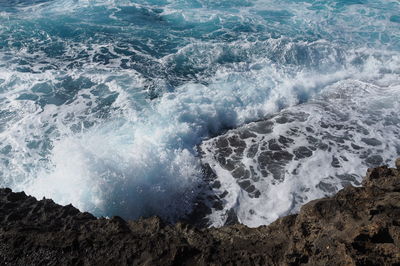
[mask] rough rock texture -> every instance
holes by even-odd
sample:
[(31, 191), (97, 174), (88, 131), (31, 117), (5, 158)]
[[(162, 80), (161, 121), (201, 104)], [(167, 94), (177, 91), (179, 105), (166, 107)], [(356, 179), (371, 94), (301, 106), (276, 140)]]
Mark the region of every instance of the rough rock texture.
[[(381, 103), (383, 98), (369, 96), (375, 89), (361, 82), (349, 83), (340, 82), (325, 89), (304, 103), (286, 108), (275, 114), (258, 121), (245, 124), (202, 142), (199, 147), (202, 163), (219, 177), (213, 181), (211, 188), (205, 190), (201, 200), (210, 209), (205, 216), (205, 223), (222, 225), (231, 223), (229, 218), (237, 216), (240, 221), (249, 225), (272, 222), (275, 216), (270, 214), (272, 208), (265, 208), (263, 212), (257, 207), (266, 202), (273, 203), (276, 196), (264, 191), (275, 191), (286, 184), (296, 182), (298, 190), (279, 195), (286, 198), (293, 197), (290, 211), (296, 211), (303, 205), (316, 195), (331, 196), (349, 184), (359, 186), (365, 170), (359, 170), (392, 163), (392, 159), (400, 155), (399, 133), (400, 129), (400, 103), (391, 110), (386, 102), (393, 102), (393, 96), (383, 96), (388, 99)], [(241, 206), (238, 210), (237, 205)]]
[(313, 201), (303, 206), (299, 214), (282, 218), (270, 225), (252, 229), (239, 224), (216, 229), (197, 229), (187, 224), (165, 225), (159, 218), (152, 218), (127, 222), (117, 217), (110, 219), (97, 219), (90, 214), (80, 212), (72, 206), (61, 207), (50, 200), (39, 201), (22, 193), (14, 193), (9, 189), (0, 189), (0, 265), (118, 265), (122, 264), (137, 265), (269, 265), (305, 264), (312, 265), (385, 265), (400, 264), (400, 170), (383, 167), (368, 170), (362, 187), (347, 187), (332, 197)]

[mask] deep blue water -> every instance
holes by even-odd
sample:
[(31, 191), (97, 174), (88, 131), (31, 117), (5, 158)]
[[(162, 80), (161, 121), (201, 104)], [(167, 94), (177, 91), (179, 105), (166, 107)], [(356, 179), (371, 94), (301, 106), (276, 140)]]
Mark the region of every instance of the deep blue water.
[[(50, 197), (59, 203), (72, 203), (83, 210), (106, 216), (119, 215), (130, 218), (155, 214), (174, 220), (190, 212), (202, 181), (202, 173), (196, 147), (203, 140), (232, 128), (265, 118), (285, 108), (307, 102), (333, 84), (349, 80), (368, 84), (381, 92), (388, 88), (393, 94), (393, 102), (385, 104), (394, 113), (400, 112), (398, 104), (400, 85), (400, 1), (380, 0), (303, 0), (254, 1), (162, 0), (62, 0), (10, 1), (0, 0), (0, 185), (26, 191), (38, 197)], [(398, 142), (395, 130), (390, 141)], [(392, 159), (395, 154), (389, 152), (386, 159)]]

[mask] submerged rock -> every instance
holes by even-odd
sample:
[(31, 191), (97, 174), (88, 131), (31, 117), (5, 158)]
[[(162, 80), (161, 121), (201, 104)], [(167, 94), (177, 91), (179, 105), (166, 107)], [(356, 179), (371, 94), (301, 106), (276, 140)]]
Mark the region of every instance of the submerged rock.
[(332, 197), (312, 201), (302, 207), (299, 214), (283, 217), (268, 226), (249, 228), (243, 225), (233, 225), (220, 228), (199, 229), (191, 225), (180, 223), (173, 225), (168, 225), (156, 217), (134, 221), (126, 221), (118, 217), (98, 219), (88, 213), (82, 213), (72, 206), (61, 206), (48, 199), (38, 201), (22, 192), (17, 194), (8, 189), (0, 189), (0, 265), (7, 265), (141, 265), (297, 265), (301, 264), (316, 265), (391, 265), (400, 263), (400, 170), (384, 167), (369, 169), (361, 187), (348, 186)]
[[(202, 163), (207, 165), (220, 182), (221, 186), (212, 189), (210, 194), (218, 196), (225, 191), (229, 193), (217, 208), (212, 208), (213, 202), (209, 203), (211, 211), (205, 218), (210, 226), (220, 226), (226, 223), (230, 210), (234, 208), (239, 222), (252, 227), (273, 222), (276, 218), (286, 214), (298, 212), (301, 206), (313, 199), (330, 196), (350, 183), (356, 187), (361, 183), (365, 169), (391, 163), (400, 153), (398, 138), (400, 127), (397, 115), (400, 111), (399, 101), (392, 101), (396, 96), (384, 96), (385, 102), (379, 97), (369, 97), (377, 88), (358, 82), (339, 82), (322, 89), (319, 93), (303, 103), (288, 107), (261, 120), (245, 124), (203, 141), (199, 146)], [(393, 107), (392, 111), (384, 111), (389, 105)], [(375, 111), (378, 106), (380, 111)]]

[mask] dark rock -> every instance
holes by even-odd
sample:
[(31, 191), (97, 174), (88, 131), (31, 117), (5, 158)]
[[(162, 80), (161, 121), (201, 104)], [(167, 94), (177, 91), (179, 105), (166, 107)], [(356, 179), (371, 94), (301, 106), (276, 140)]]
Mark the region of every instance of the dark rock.
[(223, 210), (223, 205), (221, 201), (216, 201), (215, 203), (214, 201), (213, 207), (214, 209), (219, 210)]
[(261, 167), (265, 167), (269, 164), (273, 163), (272, 157), (273, 153), (269, 151), (265, 151), (267, 152), (263, 152), (259, 155), (258, 160), (258, 162)]
[(278, 140), (281, 144), (286, 145), (294, 143), (294, 140), (290, 138), (284, 136), (280, 136)]
[(294, 121), (294, 119), (290, 117), (290, 119), (288, 116), (282, 115), (283, 116), (278, 116), (275, 120), (277, 123), (282, 124), (289, 123)]
[(238, 183), (241, 188), (245, 190), (251, 185), (251, 182), (249, 180), (246, 180), (242, 181)]
[(290, 153), (287, 151), (276, 151), (275, 153), (274, 151), (272, 158), (276, 161), (288, 161), (292, 160), (294, 156)]
[(378, 146), (382, 144), (382, 142), (374, 138), (362, 138), (361, 140), (368, 145), (373, 146)]
[[(332, 197), (312, 201), (303, 206), (298, 214), (281, 218), (270, 225), (252, 229), (240, 224), (234, 209), (230, 209), (227, 213), (226, 226), (221, 228), (197, 228), (189, 224), (181, 223), (169, 225), (156, 217), (127, 222), (118, 216), (108, 219), (98, 219), (87, 213), (82, 213), (70, 205), (63, 207), (45, 199), (39, 201), (22, 193), (14, 193), (9, 189), (0, 189), (0, 265), (301, 265), (400, 265), (400, 169), (384, 167), (369, 169), (361, 187), (348, 186)], [(318, 185), (330, 190), (334, 188), (322, 182)], [(221, 210), (218, 200), (213, 207)], [(254, 189), (249, 185), (246, 190)], [(256, 215), (253, 210), (249, 215)]]
[(314, 133), (315, 132), (313, 128), (311, 127), (306, 127), (306, 131), (310, 133)]
[(229, 146), (229, 143), (227, 139), (220, 137), (222, 138), (218, 138), (216, 142), (216, 147), (219, 148), (225, 148)]
[(219, 148), (218, 151), (220, 155), (220, 156), (225, 157), (229, 157), (233, 152), (233, 150), (229, 147), (225, 147), (227, 148)]
[(218, 181), (216, 181), (212, 184), (212, 188), (216, 188), (217, 189), (221, 187), (221, 182), (217, 180)]
[(336, 191), (335, 185), (334, 187), (332, 184), (330, 184), (322, 181), (316, 186), (320, 189), (325, 192), (332, 193)]
[(234, 136), (230, 136), (228, 139), (230, 146), (237, 148), (237, 147), (241, 148), (245, 148), (246, 146), (246, 142), (241, 139), (236, 135), (232, 135)]
[(210, 181), (215, 180), (217, 179), (217, 175), (214, 172), (211, 167), (208, 163), (203, 163), (202, 166), (203, 178), (204, 176), (205, 181), (212, 182)]
[(227, 212), (227, 217), (226, 221), (224, 225), (226, 226), (239, 224), (239, 222), (236, 214), (233, 208), (231, 209)]
[(225, 190), (220, 196), (220, 198), (223, 198), (227, 196), (228, 195), (228, 191)]
[(243, 130), (238, 133), (241, 139), (253, 138), (257, 137), (257, 135), (248, 130)]
[(229, 159), (227, 159), (225, 164), (222, 165), (224, 168), (230, 171), (234, 170), (235, 168), (235, 162), (233, 160)]
[(296, 159), (300, 159), (312, 156), (312, 151), (308, 148), (304, 146), (302, 146), (300, 147), (295, 150), (294, 149), (294, 153), (296, 157)]
[(251, 193), (253, 193), (256, 189), (254, 185), (252, 185), (248, 186), (246, 189), (245, 188), (246, 192)]
[(332, 166), (336, 168), (340, 168), (341, 166), (339, 161), (337, 157), (333, 156), (332, 155), (332, 159), (331, 166)]
[(269, 143), (269, 149), (275, 151), (281, 151), (282, 149), (275, 139), (271, 139), (268, 143)]
[(363, 148), (353, 143), (351, 143), (352, 148), (356, 150), (360, 150)]
[(258, 148), (258, 144), (254, 144), (248, 149), (247, 156), (248, 158), (252, 158), (255, 157), (256, 153), (257, 155)]
[(274, 125), (275, 124), (271, 121), (265, 120), (267, 121), (263, 121), (255, 123), (250, 129), (250, 130), (259, 134), (266, 134), (271, 133)]
[(267, 165), (267, 168), (270, 173), (272, 173), (273, 177), (276, 181), (283, 181), (285, 176), (284, 168), (279, 164), (274, 163), (272, 164)]
[(375, 167), (383, 163), (383, 158), (381, 156), (377, 155), (373, 155), (366, 158), (366, 162), (369, 166), (374, 167)]
[(246, 179), (250, 177), (250, 172), (243, 167), (244, 166), (240, 166), (238, 167), (233, 171), (232, 172), (232, 176), (237, 179)]

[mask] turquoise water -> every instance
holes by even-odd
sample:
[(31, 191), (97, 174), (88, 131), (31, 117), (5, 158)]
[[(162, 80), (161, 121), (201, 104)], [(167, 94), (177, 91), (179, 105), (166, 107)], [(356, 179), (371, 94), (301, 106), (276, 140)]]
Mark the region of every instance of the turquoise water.
[[(71, 203), (83, 210), (106, 216), (119, 215), (130, 218), (156, 214), (171, 220), (179, 219), (189, 213), (203, 183), (201, 166), (196, 147), (204, 140), (230, 129), (265, 118), (286, 108), (310, 101), (332, 84), (349, 80), (361, 82), (385, 90), (398, 91), (400, 82), (400, 1), (282, 1), (188, 1), (178, 0), (160, 1), (96, 0), (10, 1), (0, 0), (0, 185), (26, 191), (38, 197), (50, 197), (62, 204)], [(397, 143), (398, 136), (395, 131), (390, 137)], [(399, 111), (396, 104), (390, 109), (395, 113)], [(394, 93), (393, 102), (397, 101), (398, 94)]]

